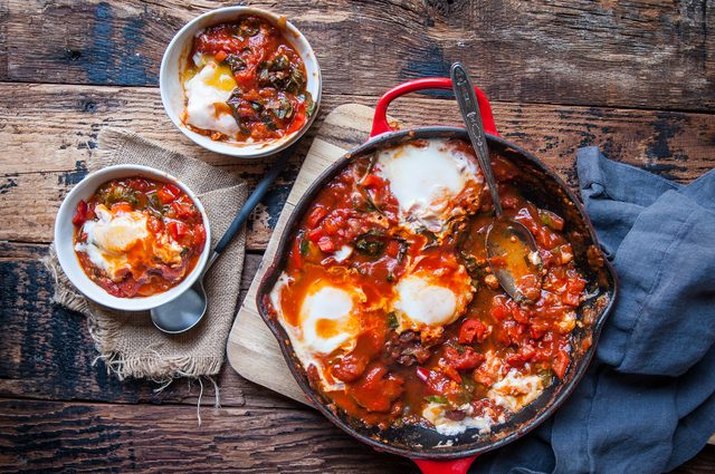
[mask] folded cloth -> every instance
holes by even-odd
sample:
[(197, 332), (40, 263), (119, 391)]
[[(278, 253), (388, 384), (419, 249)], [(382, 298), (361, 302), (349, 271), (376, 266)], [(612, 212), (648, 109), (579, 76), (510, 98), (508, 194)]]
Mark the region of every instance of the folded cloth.
[[(53, 246), (44, 262), (56, 278), (54, 301), (88, 317), (89, 331), (99, 352), (99, 357), (120, 380), (128, 377), (147, 378), (160, 382), (168, 382), (180, 376), (197, 377), (217, 374), (223, 362), (227, 338), (236, 310), (244, 255), (245, 235), (242, 231), (225, 250), (206, 276), (205, 286), (210, 303), (206, 315), (196, 327), (185, 333), (177, 335), (166, 335), (153, 326), (148, 312), (124, 312), (107, 309), (88, 300), (76, 290), (61, 270)], [(211, 227), (212, 245), (217, 242), (245, 201), (247, 193), (247, 184), (234, 174), (202, 162), (165, 149), (132, 133), (109, 128), (99, 134), (99, 153), (87, 162), (89, 171), (94, 171), (110, 165), (130, 163), (151, 166), (174, 175), (194, 191), (206, 210)]]
[(672, 470), (698, 453), (715, 429), (715, 169), (686, 186), (674, 183), (637, 168), (606, 159), (596, 147), (589, 147), (578, 150), (577, 165), (582, 198), (599, 237), (616, 269), (620, 280), (618, 301), (603, 331), (593, 364), (570, 398), (552, 418), (524, 439), (477, 460), (473, 471), (496, 473), (657, 473)]

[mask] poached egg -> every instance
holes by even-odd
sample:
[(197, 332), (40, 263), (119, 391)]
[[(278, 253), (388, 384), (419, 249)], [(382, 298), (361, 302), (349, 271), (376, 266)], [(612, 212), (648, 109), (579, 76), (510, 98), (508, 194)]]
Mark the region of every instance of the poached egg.
[[(310, 281), (305, 287), (283, 273), (276, 282), (269, 297), (280, 323), (286, 331), (296, 353), (306, 368), (311, 365), (315, 366), (325, 389), (334, 390), (342, 388), (343, 384), (334, 380), (326, 371), (324, 365), (329, 355), (339, 353), (347, 353), (353, 349), (362, 330), (363, 315), (366, 311), (366, 295), (360, 288), (352, 285), (349, 278), (342, 274), (325, 274), (325, 278), (318, 278)], [(283, 301), (300, 301), (297, 307), (284, 305)]]
[(235, 137), (239, 130), (238, 125), (226, 103), (237, 84), (228, 66), (218, 64), (212, 60), (207, 60), (202, 67), (199, 63), (200, 70), (192, 77), (184, 82), (184, 87), (187, 99), (185, 114), (185, 123), (202, 130), (217, 131), (229, 137)]
[[(483, 180), (474, 157), (459, 150), (448, 141), (443, 139), (429, 139), (411, 142), (398, 147), (380, 150), (376, 165), (376, 174), (388, 181), (390, 190), (398, 202), (400, 221), (414, 230), (424, 228), (439, 235), (445, 228), (445, 224), (450, 218), (465, 214), (469, 210), (478, 207), (479, 188)], [(475, 188), (477, 192), (467, 192), (470, 187)]]
[(448, 269), (440, 268), (418, 267), (409, 270), (395, 285), (391, 308), (396, 314), (398, 321), (398, 333), (407, 330), (414, 330), (425, 334), (434, 331), (441, 332), (441, 328), (453, 322), (463, 314), (473, 297), (474, 289), (469, 275), (464, 267), (455, 263), (454, 268)]
[(86, 241), (75, 245), (75, 251), (85, 253), (93, 264), (104, 271), (110, 279), (116, 281), (121, 279), (126, 270), (132, 270), (141, 265), (152, 266), (154, 255), (164, 263), (169, 264), (180, 263), (182, 247), (165, 234), (155, 236), (150, 233), (147, 224), (147, 217), (144, 213), (137, 211), (121, 211), (113, 212), (101, 203), (94, 208), (97, 219), (85, 221), (81, 231), (87, 235)]

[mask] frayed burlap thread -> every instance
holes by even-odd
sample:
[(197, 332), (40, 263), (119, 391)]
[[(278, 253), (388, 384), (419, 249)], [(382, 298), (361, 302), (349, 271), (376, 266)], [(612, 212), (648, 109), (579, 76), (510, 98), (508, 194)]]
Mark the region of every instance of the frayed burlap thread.
[[(153, 325), (147, 312), (124, 312), (107, 309), (87, 299), (76, 290), (61, 270), (53, 245), (44, 261), (55, 279), (54, 302), (87, 316), (89, 332), (99, 353), (97, 360), (102, 360), (109, 371), (122, 380), (129, 377), (150, 379), (167, 386), (173, 378), (210, 376), (218, 373), (224, 361), (226, 342), (236, 311), (245, 247), (245, 230), (233, 240), (206, 276), (205, 286), (209, 301), (208, 312), (198, 326), (181, 335), (167, 335), (157, 330)], [(160, 169), (180, 179), (196, 193), (207, 212), (211, 226), (211, 237), (213, 245), (217, 242), (246, 198), (248, 186), (239, 177), (227, 171), (165, 149), (130, 132), (109, 128), (101, 132), (99, 138), (99, 153), (88, 161), (89, 172), (114, 164), (140, 164)]]

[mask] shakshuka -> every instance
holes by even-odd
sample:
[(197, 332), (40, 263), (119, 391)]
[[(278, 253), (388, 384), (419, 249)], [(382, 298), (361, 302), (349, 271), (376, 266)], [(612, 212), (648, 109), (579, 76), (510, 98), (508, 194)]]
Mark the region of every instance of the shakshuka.
[(73, 217), (75, 252), (82, 268), (88, 277), (111, 295), (125, 298), (149, 296), (163, 292), (179, 284), (194, 268), (205, 246), (206, 236), (202, 215), (189, 196), (174, 184), (137, 176), (129, 178), (111, 180), (101, 185), (87, 201), (80, 201)]
[(493, 218), (493, 206), (470, 144), (460, 139), (421, 139), (355, 159), (320, 191), (297, 226), (283, 270), (263, 304), (282, 325), (313, 386), (343, 411), (368, 425), (383, 428), (398, 424), (422, 424), (450, 437), (471, 429), (484, 434), (536, 399), (547, 386), (564, 377), (571, 363), (573, 329), (578, 325), (577, 310), (585, 294), (586, 281), (573, 262), (573, 250), (564, 233), (564, 219), (527, 201), (512, 182), (520, 171), (503, 157), (491, 156), (505, 213), (525, 225), (536, 238), (540, 260), (540, 294), (532, 301), (514, 301), (500, 287), (485, 251), (485, 237)]
[(300, 129), (314, 112), (315, 106), (312, 96), (306, 89), (307, 83), (306, 69), (302, 58), (284, 34), (282, 25), (274, 25), (259, 16), (244, 15), (231, 22), (208, 27), (196, 35), (182, 78), (187, 104), (181, 119), (189, 128), (214, 140), (242, 143), (259, 143), (282, 138)]

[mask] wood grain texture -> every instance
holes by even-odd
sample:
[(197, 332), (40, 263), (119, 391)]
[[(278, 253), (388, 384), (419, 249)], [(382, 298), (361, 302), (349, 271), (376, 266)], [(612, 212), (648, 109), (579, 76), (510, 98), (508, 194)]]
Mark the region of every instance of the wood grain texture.
[[(196, 146), (176, 130), (165, 116), (157, 89), (27, 84), (0, 84), (0, 137), (4, 147), (0, 160), (0, 231), (0, 240), (47, 243), (51, 240), (55, 213), (68, 190), (86, 175), (86, 161), (96, 150), (99, 131), (106, 126), (126, 127), (170, 148), (234, 171), (254, 184), (270, 161), (258, 160), (246, 162), (208, 152)], [(713, 116), (706, 114), (592, 107), (572, 107), (494, 102), (493, 107), (498, 127), (504, 137), (533, 152), (554, 168), (572, 185), (576, 185), (574, 162), (575, 152), (579, 146), (598, 144), (611, 158), (627, 162), (681, 181), (689, 181), (711, 168), (715, 162), (712, 152), (715, 130), (712, 126)], [(249, 222), (248, 249), (264, 249), (313, 135), (328, 112), (345, 100), (373, 106), (378, 97), (325, 95), (320, 114), (311, 134), (304, 139), (298, 152)], [(406, 125), (460, 124), (454, 101), (412, 95), (397, 100), (389, 112)], [(346, 129), (333, 138), (335, 144), (348, 148), (362, 142), (361, 135)]]
[[(151, 381), (129, 380), (121, 382), (107, 372), (103, 362), (94, 360), (97, 356), (84, 316), (69, 311), (52, 303), (53, 277), (39, 260), (46, 255), (47, 245), (2, 243), (0, 248), (0, 320), (3, 324), (3, 336), (0, 340), (0, 397), (71, 400), (84, 400), (116, 403), (197, 404), (200, 387), (198, 383), (179, 380), (160, 393), (153, 392), (159, 386)], [(220, 401), (223, 406), (272, 407), (292, 406), (287, 399), (259, 386), (246, 381), (226, 365), (216, 379), (221, 388)], [(244, 297), (262, 256), (248, 253), (245, 260), (240, 299)], [(204, 391), (201, 403), (207, 406), (214, 404), (214, 388), (210, 382), (204, 380)]]
[(68, 472), (83, 472), (101, 469), (111, 469), (118, 472), (133, 471), (164, 472), (248, 472), (353, 473), (358, 465), (364, 473), (415, 472), (409, 461), (392, 456), (378, 455), (341, 432), (316, 412), (297, 409), (227, 408), (203, 410), (201, 426), (197, 426), (196, 409), (186, 406), (119, 405), (11, 400), (0, 400), (0, 463), (4, 472), (23, 471), (45, 472), (59, 467)]
[[(264, 0), (245, 3), (287, 15), (305, 34), (315, 48), (324, 74), (326, 94), (378, 95), (398, 82), (417, 77), (447, 75), (449, 62), (463, 60), (494, 100), (589, 105), (610, 105), (685, 110), (710, 110), (715, 103), (715, 26), (712, 0), (637, 0), (611, 1), (573, 0), (539, 1), (503, 0), (486, 2), (397, 0), (363, 1), (334, 0), (313, 2)], [(212, 8), (236, 3), (229, 0), (219, 2), (170, 0), (158, 2), (86, 0), (5, 0), (2, 13), (5, 33), (0, 52), (0, 78), (7, 81), (129, 85), (157, 85), (161, 57), (172, 36), (185, 22)]]
[[(305, 409), (222, 408), (203, 410), (201, 426), (197, 426), (194, 408), (185, 406), (118, 405), (69, 402), (54, 402), (0, 399), (0, 464), (5, 472), (31, 471), (44, 472), (61, 468), (73, 472), (84, 472), (110, 468), (119, 472), (132, 471), (161, 472), (250, 472), (271, 473), (280, 472), (303, 473), (418, 473), (416, 467), (406, 459), (384, 454), (379, 454), (349, 438), (316, 412)], [(700, 455), (675, 471), (680, 474), (710, 474), (715, 461), (715, 447), (707, 446)]]

